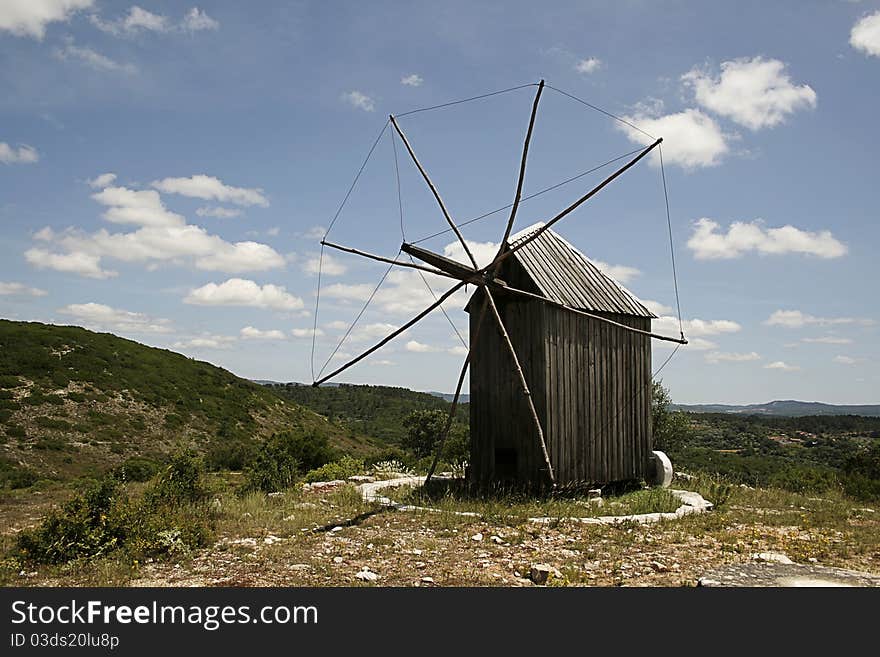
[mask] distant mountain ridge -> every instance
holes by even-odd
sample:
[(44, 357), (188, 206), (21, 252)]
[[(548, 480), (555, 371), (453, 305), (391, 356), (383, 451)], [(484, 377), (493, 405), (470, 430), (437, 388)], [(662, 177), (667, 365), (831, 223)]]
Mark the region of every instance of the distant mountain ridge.
[(724, 413), (750, 415), (795, 416), (830, 415), (857, 415), (873, 417), (880, 417), (880, 405), (840, 405), (817, 402), (808, 402), (793, 400), (777, 400), (761, 404), (739, 405), (715, 404), (672, 404), (671, 409), (697, 413)]

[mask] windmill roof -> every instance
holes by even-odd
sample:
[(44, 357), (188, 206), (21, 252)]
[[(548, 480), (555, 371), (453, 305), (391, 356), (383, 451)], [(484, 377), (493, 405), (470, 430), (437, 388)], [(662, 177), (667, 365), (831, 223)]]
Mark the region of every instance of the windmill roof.
[[(652, 318), (656, 317), (637, 297), (618, 282), (600, 270), (596, 264), (558, 234), (548, 229), (512, 255), (525, 270), (544, 296), (573, 308), (589, 311), (621, 314)], [(510, 238), (511, 247), (528, 238), (545, 224), (539, 222), (524, 229)]]

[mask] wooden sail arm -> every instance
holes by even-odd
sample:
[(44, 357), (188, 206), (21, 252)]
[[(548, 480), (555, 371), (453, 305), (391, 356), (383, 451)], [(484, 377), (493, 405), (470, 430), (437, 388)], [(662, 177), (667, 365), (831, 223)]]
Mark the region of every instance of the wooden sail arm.
[(508, 249), (505, 244), (501, 245), (502, 252), (488, 265), (481, 270), (484, 272), (496, 269), (501, 262), (538, 237), (552, 226), (600, 191), (643, 158), (663, 141), (662, 136), (643, 150), (632, 160), (609, 176), (599, 184), (547, 222), (540, 228), (530, 235), (519, 241)]
[(389, 115), (389, 119), (393, 127), (401, 139), (407, 151), (435, 198), (447, 222), (456, 235), (464, 250), (472, 264), (474, 269), (478, 268), (476, 261), (468, 245), (458, 227), (452, 218), (433, 182), (416, 156), (412, 147), (393, 115)]
[(444, 272), (449, 276), (461, 280), (465, 280), (469, 282), (482, 282), (482, 278), (478, 274), (477, 270), (461, 263), (423, 248), (410, 244), (404, 243), (400, 246), (402, 251)]
[(496, 290), (542, 302), (576, 314), (584, 316), (616, 326), (631, 332), (644, 335), (654, 339), (671, 342), (684, 345), (688, 344), (688, 340), (683, 337), (677, 338), (656, 334), (652, 332), (643, 330), (620, 323), (598, 314), (574, 308), (546, 297), (519, 289), (508, 286), (502, 281), (493, 281), (492, 285)]
[(443, 271), (413, 263), (398, 260), (377, 255), (357, 249), (336, 244), (328, 241), (322, 240), (320, 244), (334, 249), (372, 259), (377, 261), (399, 266), (416, 269), (436, 275), (460, 280), (460, 276), (454, 276)]

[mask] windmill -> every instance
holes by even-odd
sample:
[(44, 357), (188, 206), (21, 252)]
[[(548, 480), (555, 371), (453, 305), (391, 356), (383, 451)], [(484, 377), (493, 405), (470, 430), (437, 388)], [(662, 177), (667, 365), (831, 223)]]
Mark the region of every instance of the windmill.
[[(634, 155), (630, 160), (554, 216), (516, 239), (511, 239), (514, 223), (521, 203), (530, 143), (545, 83), (542, 79), (537, 86), (523, 146), (514, 198), (497, 253), (487, 265), (479, 266), (466, 240), (394, 115), (389, 116), (389, 122), (434, 198), (443, 216), (460, 244), (469, 263), (462, 263), (414, 244), (403, 242), (399, 250), (410, 257), (410, 262), (384, 257), (322, 239), (321, 246), (331, 248), (389, 264), (429, 273), (456, 282), (450, 288), (414, 317), (371, 347), (324, 376), (314, 377), (313, 385), (318, 386), (358, 363), (416, 324), (468, 284), (476, 287), (468, 308), (471, 315), (469, 348), (460, 372), (445, 426), (439, 438), (427, 480), (433, 476), (455, 415), (468, 369), (480, 354), (474, 352), (489, 324), (493, 326), (497, 340), (492, 344), (505, 354), (504, 359), (518, 390), (518, 402), (528, 425), (518, 432), (527, 437), (536, 456), (541, 478), (554, 488), (561, 484), (553, 462), (561, 463), (560, 456), (570, 445), (547, 445), (548, 401), (542, 397), (540, 414), (521, 355), (514, 344), (522, 339), (511, 335), (500, 307), (508, 300), (527, 302), (538, 312), (551, 308), (586, 323), (584, 330), (594, 325), (607, 326), (618, 333), (637, 336), (641, 346), (648, 345), (647, 371), (650, 375), (650, 339), (656, 339), (681, 344), (687, 343), (682, 331), (679, 338), (655, 334), (650, 329), (651, 312), (641, 313), (642, 323), (628, 320), (626, 312), (620, 316), (611, 309), (586, 303), (568, 303), (566, 298), (552, 295), (539, 285), (524, 289), (501, 276), (513, 262), (547, 240), (551, 240), (581, 275), (597, 277), (626, 303), (628, 292), (602, 274), (592, 272), (593, 264), (575, 250), (570, 253), (557, 244), (561, 238), (550, 229), (661, 145), (663, 138), (653, 138), (651, 143), (628, 155)], [(562, 483), (570, 483), (577, 478), (609, 479), (624, 473), (630, 476), (645, 472), (646, 466), (637, 459), (650, 445), (650, 423), (638, 438), (641, 453), (612, 443), (595, 458), (613, 460), (614, 464), (604, 469), (579, 465), (581, 475), (567, 473)], [(628, 402), (624, 393), (609, 402), (609, 395), (604, 393), (604, 406), (619, 414)], [(498, 448), (488, 459), (501, 465), (507, 454)], [(646, 391), (642, 380), (634, 388), (639, 396), (650, 395), (650, 381)], [(572, 426), (567, 441), (585, 442), (575, 436), (576, 427)], [(579, 377), (573, 373), (570, 387), (579, 389)], [(572, 451), (584, 453), (588, 448), (581, 445)], [(619, 367), (628, 367), (626, 360), (618, 359)], [(615, 377), (620, 373), (609, 368), (609, 377)], [(317, 296), (320, 300), (320, 272)], [(580, 367), (576, 359), (571, 368)]]

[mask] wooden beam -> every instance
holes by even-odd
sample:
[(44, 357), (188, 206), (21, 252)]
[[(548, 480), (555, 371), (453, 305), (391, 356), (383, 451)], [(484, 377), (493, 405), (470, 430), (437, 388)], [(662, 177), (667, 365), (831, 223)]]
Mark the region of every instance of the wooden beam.
[(506, 247), (507, 241), (510, 235), (521, 199), (529, 147), (537, 112), (538, 106), (544, 87), (545, 81), (542, 79), (539, 84), (537, 92), (534, 100), (523, 149), (517, 186), (514, 200), (505, 231), (499, 245), (499, 251), (496, 257), (502, 253)]
[(417, 158), (409, 142), (399, 126), (394, 116), (391, 114), (389, 118), (392, 125), (400, 137), (411, 158), (436, 199), (444, 216), (452, 229), (455, 233), (472, 263), (475, 270), (479, 268), (464, 238), (459, 229), (451, 217), (439, 193), (425, 170)]
[(378, 343), (364, 352), (349, 361), (330, 374), (312, 383), (312, 387), (316, 387), (342, 372), (377, 350), (385, 344), (415, 324), (440, 305), (453, 294), (464, 286), (465, 282), (459, 282), (444, 294), (434, 303), (424, 310), (411, 320), (384, 338)]
[(577, 309), (571, 307), (546, 297), (502, 284), (493, 281), (493, 285), (497, 290), (532, 299), (560, 308), (573, 313), (601, 321), (624, 329), (631, 332), (641, 334), (656, 339), (684, 345), (688, 344), (688, 340), (683, 338), (675, 338), (661, 335), (635, 328), (615, 321), (597, 314)]
[(637, 163), (662, 142), (663, 138), (658, 138), (655, 142), (644, 149), (640, 154), (608, 177), (598, 185), (554, 217), (529, 236), (497, 256), (493, 262), (484, 267), (482, 271), (487, 271), (498, 266), (502, 261), (538, 237), (556, 223), (569, 214), (615, 179)]
[(373, 254), (357, 249), (340, 245), (325, 241), (321, 241), (320, 244), (331, 248), (369, 258), (378, 261), (410, 268), (418, 269), (436, 275), (461, 280), (461, 277), (452, 275), (442, 271), (414, 263), (401, 261)]
[(556, 488), (556, 481), (551, 461), (547, 449), (543, 431), (531, 394), (515, 350), (488, 286), (484, 286), (484, 291), (504, 342), (509, 352), (525, 398), (537, 432), (538, 438), (551, 484)]
[(478, 284), (482, 284), (482, 279), (478, 274), (477, 270), (460, 263), (456, 261), (423, 248), (410, 244), (404, 243), (400, 246), (402, 251), (419, 259), (441, 270), (451, 277), (461, 280), (467, 280), (472, 283)]

